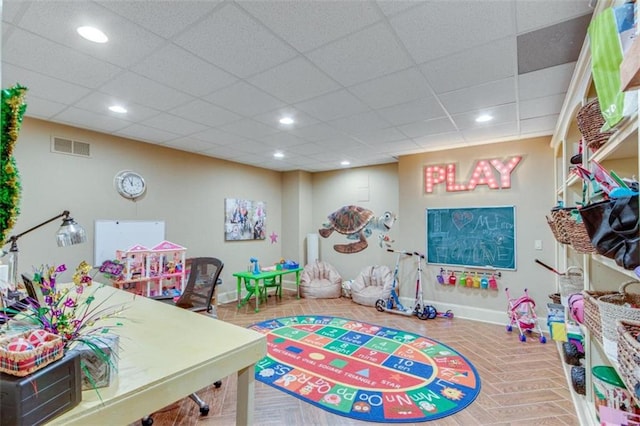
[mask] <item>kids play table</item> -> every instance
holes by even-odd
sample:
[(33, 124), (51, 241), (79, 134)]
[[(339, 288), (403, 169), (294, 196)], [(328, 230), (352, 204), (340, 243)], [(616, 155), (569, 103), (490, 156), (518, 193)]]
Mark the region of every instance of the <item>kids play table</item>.
[(300, 298), (300, 291), (299, 287), (300, 283), (300, 272), (305, 268), (299, 267), (297, 268), (261, 272), (259, 275), (249, 271), (238, 272), (231, 274), (237, 278), (237, 282), (238, 308), (241, 308), (246, 303), (242, 298), (242, 282), (245, 281), (246, 287), (254, 292), (256, 303), (255, 312), (259, 312), (259, 296), (260, 286), (263, 285), (265, 279), (278, 279), (287, 274), (295, 273), (296, 279), (296, 284), (297, 298)]

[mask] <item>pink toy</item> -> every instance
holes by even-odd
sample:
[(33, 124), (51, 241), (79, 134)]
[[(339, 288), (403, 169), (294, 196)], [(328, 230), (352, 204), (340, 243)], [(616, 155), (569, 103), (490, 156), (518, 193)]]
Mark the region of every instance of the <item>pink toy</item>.
[(509, 317), (510, 321), (506, 328), (507, 332), (511, 332), (514, 324), (516, 324), (520, 333), (520, 341), (525, 343), (526, 339), (524, 332), (531, 333), (535, 328), (539, 335), (539, 339), (540, 343), (546, 343), (546, 338), (543, 334), (538, 321), (535, 311), (535, 301), (529, 297), (527, 289), (524, 289), (524, 295), (517, 299), (512, 299), (509, 294), (509, 290), (507, 287), (505, 290), (508, 300), (508, 309), (507, 313)]
[(570, 295), (568, 300), (569, 312), (570, 315), (573, 320), (580, 324), (584, 324), (584, 304), (583, 295), (580, 293), (575, 293)]

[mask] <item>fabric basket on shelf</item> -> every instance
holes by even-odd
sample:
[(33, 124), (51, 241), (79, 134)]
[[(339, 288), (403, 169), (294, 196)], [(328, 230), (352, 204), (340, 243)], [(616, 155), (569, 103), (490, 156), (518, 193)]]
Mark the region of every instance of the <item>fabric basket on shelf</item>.
[(558, 279), (559, 287), (561, 298), (561, 302), (564, 306), (568, 306), (568, 299), (572, 293), (579, 293), (583, 290), (584, 286), (583, 270), (579, 267), (571, 266)]
[(627, 292), (627, 288), (633, 284), (640, 284), (640, 281), (634, 280), (625, 282), (621, 285), (618, 293), (600, 296), (597, 301), (600, 310), (602, 329), (602, 341), (604, 350), (608, 357), (616, 362), (618, 353), (617, 345), (618, 335), (617, 320), (625, 320), (640, 321), (640, 294)]
[(570, 216), (570, 211), (567, 209), (555, 209), (551, 211), (550, 216), (546, 217), (548, 223), (555, 238), (559, 243), (564, 244), (570, 244), (570, 240), (566, 230), (564, 224), (568, 216)]
[(596, 150), (606, 143), (614, 132), (613, 131), (601, 132), (601, 130), (605, 123), (605, 119), (602, 115), (598, 98), (594, 98), (582, 107), (577, 114), (577, 124), (580, 132), (586, 145), (593, 150)]
[(602, 337), (602, 324), (600, 310), (597, 301), (600, 296), (613, 294), (617, 294), (617, 291), (602, 291), (582, 290), (583, 297), (584, 311), (584, 324), (590, 332), (593, 338), (594, 338), (602, 345), (603, 342)]
[(633, 390), (637, 389), (640, 384), (640, 342), (637, 340), (640, 335), (640, 322), (623, 319), (617, 322), (618, 340), (618, 372), (627, 389), (632, 390), (631, 394), (636, 404), (640, 405), (640, 398)]

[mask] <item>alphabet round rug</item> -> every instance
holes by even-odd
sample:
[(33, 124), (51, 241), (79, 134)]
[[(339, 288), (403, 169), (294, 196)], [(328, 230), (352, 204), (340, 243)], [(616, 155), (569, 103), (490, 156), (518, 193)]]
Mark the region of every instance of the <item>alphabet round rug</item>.
[(254, 324), (249, 327), (267, 336), (268, 355), (256, 364), (255, 373), (256, 379), (334, 414), (365, 421), (390, 423), (419, 422), (440, 419), (462, 410), (474, 401), (480, 391), (480, 378), (474, 366), (455, 350), (437, 341), (412, 333), (344, 318), (325, 316), (291, 316), (272, 319)]

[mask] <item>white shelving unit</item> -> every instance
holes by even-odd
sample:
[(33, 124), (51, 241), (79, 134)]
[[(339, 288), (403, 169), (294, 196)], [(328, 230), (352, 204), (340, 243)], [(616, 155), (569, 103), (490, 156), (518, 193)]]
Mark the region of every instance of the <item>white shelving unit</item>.
[[(582, 137), (577, 127), (576, 114), (583, 105), (597, 96), (591, 74), (591, 58), (588, 37), (584, 44), (573, 75), (556, 130), (551, 142), (556, 160), (555, 180), (556, 184), (555, 201), (562, 201), (565, 206), (574, 206), (582, 200), (582, 182), (574, 174), (570, 173), (570, 159), (575, 153), (575, 145)], [(626, 118), (616, 126), (616, 131), (605, 145), (592, 154), (585, 147), (583, 157), (583, 164), (595, 160), (610, 170), (614, 170), (623, 177), (640, 176), (640, 142), (638, 134), (638, 111)], [(634, 272), (619, 267), (613, 260), (600, 255), (587, 255), (576, 252), (572, 248), (558, 243), (556, 249), (556, 263), (558, 269), (565, 270), (570, 266), (580, 266), (584, 272), (584, 289), (605, 291), (616, 290), (624, 282), (637, 277)], [(592, 339), (588, 329), (582, 327), (585, 337), (586, 397), (573, 391), (570, 374), (571, 366), (564, 365), (566, 376), (581, 425), (599, 424), (596, 419), (591, 372), (592, 367), (598, 365), (610, 365), (617, 369), (616, 364), (606, 356), (604, 350), (596, 339)], [(607, 0), (598, 2), (594, 11), (594, 17), (609, 7), (619, 5), (621, 1)], [(626, 96), (638, 96), (638, 91), (628, 92)], [(557, 349), (562, 350), (560, 343)], [(636, 43), (640, 43), (640, 39), (636, 39)]]

